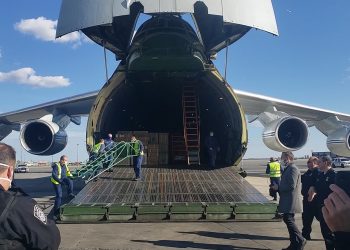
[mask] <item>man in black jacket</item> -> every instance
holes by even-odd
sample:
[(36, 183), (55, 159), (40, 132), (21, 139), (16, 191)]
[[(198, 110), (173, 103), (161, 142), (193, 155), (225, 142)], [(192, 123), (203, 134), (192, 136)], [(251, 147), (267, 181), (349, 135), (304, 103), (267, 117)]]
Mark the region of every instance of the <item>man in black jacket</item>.
[(309, 240), (311, 239), (310, 235), (312, 230), (312, 225), (313, 219), (318, 217), (317, 212), (317, 206), (315, 200), (314, 200), (310, 202), (308, 200), (308, 191), (311, 186), (314, 185), (318, 175), (318, 158), (313, 156), (308, 159), (307, 164), (308, 170), (302, 175), (301, 179), (302, 187), (302, 191), (301, 191), (303, 198), (303, 207), (302, 220), (303, 224), (302, 233), (303, 237)]
[(16, 162), (14, 149), (10, 146), (0, 142), (0, 249), (58, 249), (61, 240), (59, 231), (54, 222), (48, 219), (37, 203), (18, 188), (11, 188), (13, 176), (14, 166)]
[(319, 220), (320, 222), (321, 232), (325, 241), (325, 245), (327, 250), (334, 250), (335, 246), (335, 240), (334, 236), (332, 232), (326, 223), (322, 214), (322, 208), (324, 205), (324, 201), (332, 191), (330, 188), (330, 185), (335, 183), (335, 177), (336, 173), (331, 166), (333, 160), (328, 156), (322, 156), (319, 162), (319, 173), (313, 186), (309, 190), (309, 194), (308, 194), (310, 202), (314, 200), (316, 202)]

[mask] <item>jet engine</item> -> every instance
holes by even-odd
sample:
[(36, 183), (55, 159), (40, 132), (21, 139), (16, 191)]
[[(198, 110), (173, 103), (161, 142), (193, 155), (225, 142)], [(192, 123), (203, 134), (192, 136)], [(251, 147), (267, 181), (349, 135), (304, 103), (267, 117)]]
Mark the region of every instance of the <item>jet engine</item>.
[(329, 134), (327, 138), (327, 146), (330, 151), (336, 154), (341, 156), (345, 156), (349, 157), (350, 155), (350, 129), (347, 127), (343, 127)]
[(282, 152), (285, 151), (294, 151), (299, 149), (304, 146), (307, 141), (308, 135), (308, 127), (306, 123), (302, 119), (295, 117), (290, 116), (287, 116), (274, 120), (270, 123), (266, 125), (263, 134), (263, 140), (266, 146), (273, 150)]
[(26, 151), (32, 154), (39, 155), (50, 155), (55, 154), (61, 151), (66, 147), (67, 143), (67, 136), (66, 131), (62, 129), (55, 123), (50, 121), (42, 120), (35, 120), (24, 125), (20, 133), (20, 140), (21, 144)]

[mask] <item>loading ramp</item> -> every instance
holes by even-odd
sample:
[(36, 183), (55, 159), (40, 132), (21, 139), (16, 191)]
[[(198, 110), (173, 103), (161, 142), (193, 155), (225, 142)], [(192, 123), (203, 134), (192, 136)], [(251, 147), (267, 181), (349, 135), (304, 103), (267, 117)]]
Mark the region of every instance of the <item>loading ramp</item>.
[(277, 204), (270, 202), (251, 185), (238, 174), (234, 168), (229, 167), (210, 170), (203, 167), (190, 168), (186, 166), (145, 166), (142, 170), (143, 177), (142, 181), (131, 181), (134, 176), (133, 168), (129, 166), (117, 166), (110, 172), (102, 172), (95, 181), (90, 181), (75, 198), (61, 208), (60, 213), (60, 219), (62, 223), (120, 222), (169, 221), (217, 221), (245, 220), (252, 221), (267, 221), (275, 219)]

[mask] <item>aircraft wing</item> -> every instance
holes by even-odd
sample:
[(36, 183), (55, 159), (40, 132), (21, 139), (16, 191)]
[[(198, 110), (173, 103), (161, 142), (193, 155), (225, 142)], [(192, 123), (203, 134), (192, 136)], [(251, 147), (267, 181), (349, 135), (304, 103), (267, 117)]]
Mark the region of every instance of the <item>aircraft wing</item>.
[(95, 99), (99, 91), (96, 91), (74, 96), (73, 96), (34, 106), (22, 109), (15, 111), (0, 114), (0, 141), (13, 131), (12, 130), (20, 131), (20, 125), (29, 121), (39, 119), (47, 115), (65, 115), (69, 117), (71, 121), (79, 125), (80, 123), (80, 117), (83, 116), (88, 115)]
[[(238, 90), (235, 91), (244, 110), (248, 117), (249, 123), (259, 118), (259, 115), (274, 108), (278, 111), (281, 111), (293, 116), (299, 117), (307, 122), (310, 127), (322, 121), (336, 117), (341, 121), (346, 123), (350, 123), (350, 114), (341, 113), (329, 110), (322, 109), (314, 107), (266, 96)], [(53, 114), (58, 112), (73, 117), (83, 116), (88, 114), (99, 91), (94, 91), (78, 95), (61, 99), (46, 103), (6, 113), (0, 114), (0, 139), (4, 139), (1, 135), (6, 131), (5, 127), (17, 130), (16, 127), (21, 124), (31, 120), (39, 119), (44, 116), (49, 114)]]
[(261, 114), (272, 112), (280, 112), (303, 119), (309, 126), (316, 126), (323, 134), (327, 135), (333, 131), (341, 127), (350, 127), (350, 114), (341, 113), (333, 111), (305, 105), (262, 95), (247, 92), (239, 90), (235, 90), (241, 104), (248, 118), (248, 122), (252, 122), (259, 119), (263, 123), (261, 119)]
[[(350, 127), (350, 114), (341, 113), (337, 112), (304, 105), (275, 98), (247, 92), (239, 90), (234, 90), (250, 122), (258, 120), (266, 127), (270, 123), (286, 116), (296, 117), (305, 121), (308, 126), (314, 126), (330, 139), (332, 142), (339, 143), (338, 140), (331, 140), (333, 137), (338, 138), (342, 138), (349, 133)], [(14, 130), (19, 131), (22, 124), (35, 120), (40, 119), (48, 115), (55, 117), (65, 117), (65, 124), (65, 128), (70, 121), (80, 126), (80, 117), (88, 115), (99, 91), (95, 91), (49, 102), (19, 110), (0, 114), (0, 141)]]

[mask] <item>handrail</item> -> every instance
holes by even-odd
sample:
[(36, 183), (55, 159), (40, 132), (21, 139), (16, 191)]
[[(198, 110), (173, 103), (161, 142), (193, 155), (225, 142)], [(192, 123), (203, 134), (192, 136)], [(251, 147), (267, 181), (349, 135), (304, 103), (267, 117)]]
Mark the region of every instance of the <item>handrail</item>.
[(77, 169), (72, 173), (74, 177), (85, 179), (85, 184), (96, 178), (103, 173), (126, 159), (131, 157), (136, 156), (135, 152), (132, 146), (133, 143), (121, 141), (122, 142), (115, 143), (110, 149), (103, 153), (99, 155), (95, 160), (89, 161), (84, 165), (81, 168)]

